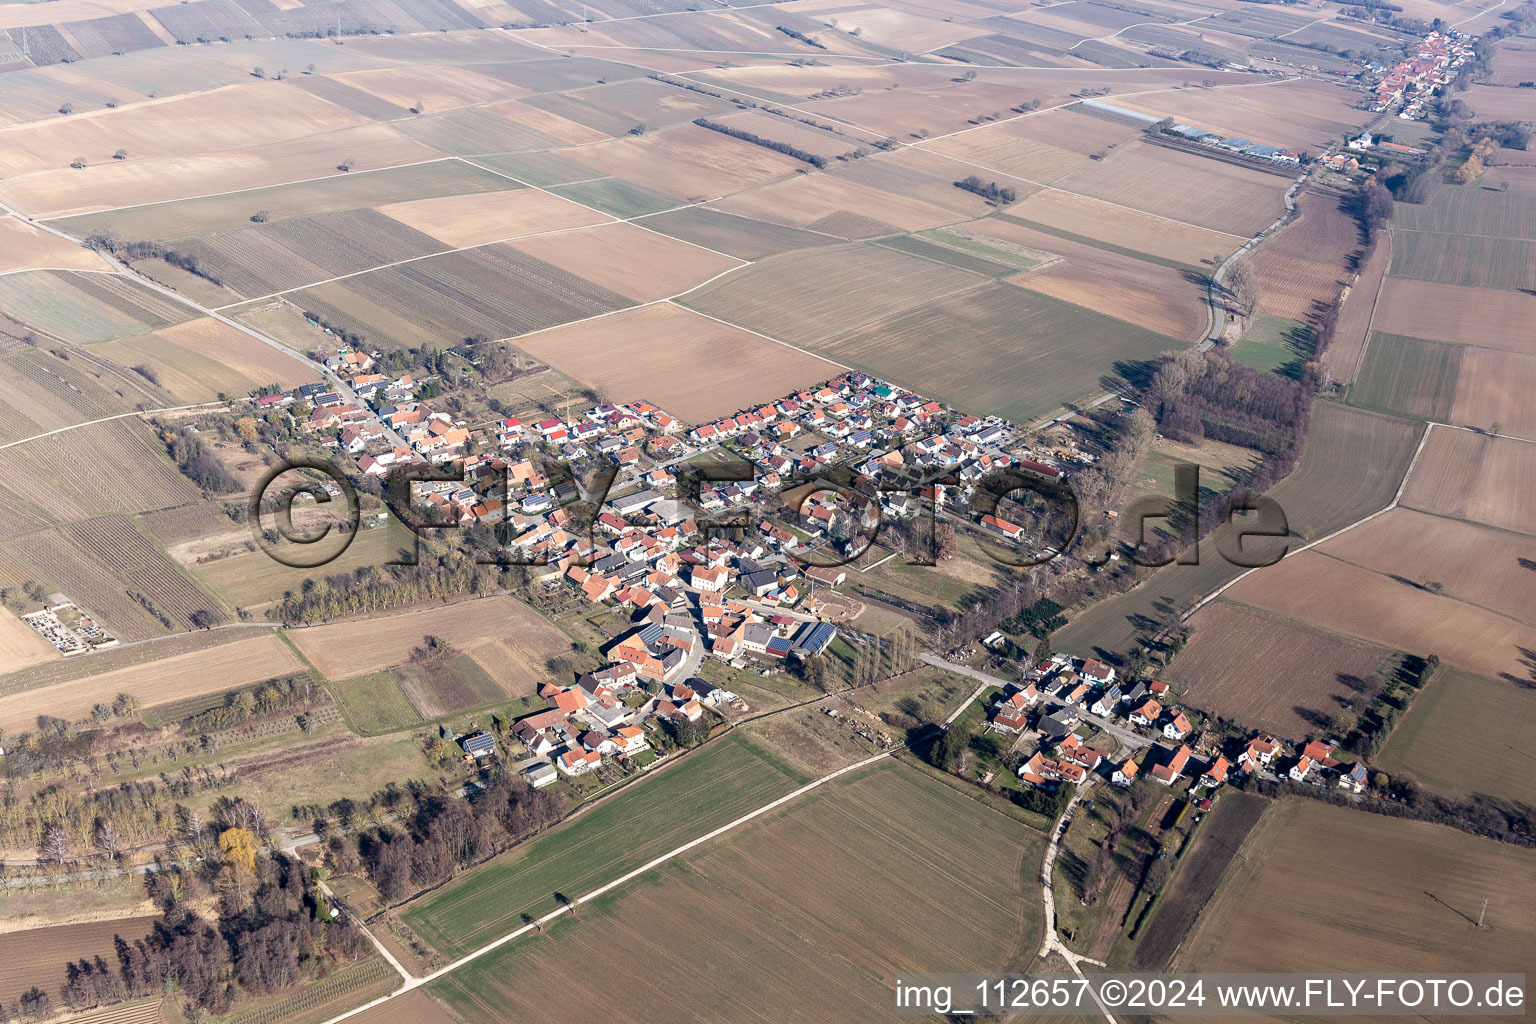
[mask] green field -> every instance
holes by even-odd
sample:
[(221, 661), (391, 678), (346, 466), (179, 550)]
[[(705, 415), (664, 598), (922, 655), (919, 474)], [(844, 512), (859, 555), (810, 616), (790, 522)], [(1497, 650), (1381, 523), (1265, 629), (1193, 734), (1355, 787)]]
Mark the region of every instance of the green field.
[[(1388, 505), (1398, 489), (1423, 430), (1422, 424), (1330, 402), (1315, 402), (1307, 442), (1295, 471), (1268, 492), (1284, 509), (1292, 532), (1292, 546), (1320, 538)], [(1114, 655), (1128, 651), (1153, 623), (1189, 609), (1197, 600), (1233, 579), (1244, 570), (1225, 561), (1216, 545), (1229, 532), (1219, 529), (1201, 542), (1199, 565), (1167, 565), (1131, 591), (1106, 600), (1071, 618), (1067, 626), (1053, 635), (1056, 649)]]
[(443, 954), (456, 957), (520, 926), (524, 912), (538, 917), (558, 907), (553, 894), (581, 895), (671, 849), (784, 794), (806, 781), (737, 732), (708, 746), (553, 830), (470, 872), (410, 905), (403, 915), (410, 927)]
[[(1020, 268), (991, 259), (925, 238), (914, 235), (904, 235), (880, 240), (875, 244), (953, 267), (992, 277), (1002, 277), (1017, 273)], [(947, 240), (952, 239), (963, 244), (965, 240), (952, 236), (938, 235)]]
[(332, 683), (331, 688), (346, 718), (356, 731), (366, 735), (400, 730), (420, 724), (422, 720), (391, 672), (384, 671)]
[(995, 413), (1021, 423), (1054, 411), (1064, 403), (1096, 392), (1119, 379), (1118, 363), (1135, 363), (1183, 346), (1182, 342), (1091, 310), (1007, 284), (995, 284), (935, 301), (807, 347), (871, 374), (892, 379), (946, 403), (979, 414)]
[(1390, 773), (1409, 772), (1430, 790), (1450, 796), (1468, 798), (1480, 795), (1499, 800), (1528, 801), (1536, 786), (1536, 760), (1529, 755), (1527, 739), (1536, 727), (1536, 691), (1509, 680), (1495, 680), (1443, 666), (1418, 696), (1409, 712), (1400, 720), (1377, 760)]
[(232, 607), (255, 607), (282, 599), (286, 592), (298, 593), (306, 578), (352, 571), (363, 566), (379, 566), (397, 558), (402, 547), (410, 548), (411, 533), (390, 516), (387, 526), (359, 531), (345, 551), (333, 561), (318, 569), (291, 568), (277, 561), (264, 551), (254, 551), (188, 568), (197, 578)]
[(88, 273), (57, 270), (42, 270), (0, 275), (0, 308), (11, 318), (31, 328), (71, 343), (101, 342), (179, 323), (192, 318), (194, 311), (122, 276), (104, 273)]
[(475, 163), (540, 187), (546, 187), (602, 177), (603, 173), (564, 156), (548, 152), (537, 152), (495, 155), (478, 158)]
[(1472, 287), (1487, 287), (1511, 290), (1536, 289), (1536, 240), (1454, 234), (1398, 229), (1394, 233), (1390, 273), (1398, 277)]
[(155, 333), (146, 333), (98, 343), (91, 350), (125, 368), (147, 365), (155, 372), (159, 384), (185, 403), (212, 402), (221, 394), (243, 396), (263, 385), (215, 359), (177, 344)]
[(1242, 337), (1231, 349), (1229, 354), (1237, 361), (1263, 372), (1279, 371), (1303, 362), (1310, 356), (1312, 346), (1311, 327), (1297, 321), (1273, 316), (1262, 315), (1257, 317)]
[(731, 103), (647, 78), (631, 80), (568, 93), (545, 93), (522, 100), (526, 105), (541, 109), (615, 137), (622, 136), (641, 123), (651, 129), (684, 122), (722, 111), (735, 109)]
[(1372, 333), (1362, 372), (1349, 391), (1351, 405), (1440, 421), (1449, 420), (1464, 346), (1377, 331)]
[(83, 215), (58, 221), (63, 230), (82, 236), (98, 229), (108, 229), (129, 240), (147, 238), (169, 241), (252, 226), (251, 216), (260, 209), (268, 212), (271, 223), (293, 218), (428, 198), (511, 190), (523, 187), (512, 181), (458, 160), (440, 161), (375, 171), (360, 171), (318, 180), (248, 190), (232, 194), (154, 204), (105, 213)]
[[(885, 1021), (889, 1019), (890, 978), (942, 964), (946, 969), (976, 971), (1023, 970), (1032, 959), (1044, 930), (1037, 878), (1044, 837), (906, 766), (888, 763), (853, 774), (662, 866), (656, 872), (579, 908), (579, 918), (561, 917), (541, 934), (528, 934), (444, 977), (429, 990), (465, 1019), (508, 1022), (539, 1018), (551, 992), (578, 991), (595, 1005), (622, 1006), (624, 1019), (680, 1021), (747, 1020)], [(681, 979), (701, 986), (693, 999), (676, 998)]]
[(446, 154), (467, 156), (535, 149), (550, 149), (562, 145), (560, 140), (530, 127), (483, 109), (467, 108), (449, 113), (421, 116), (398, 122), (394, 127), (411, 138)]
[(673, 209), (681, 204), (678, 200), (659, 192), (617, 177), (604, 177), (593, 180), (558, 186), (548, 189), (553, 193), (622, 218), (631, 218)]

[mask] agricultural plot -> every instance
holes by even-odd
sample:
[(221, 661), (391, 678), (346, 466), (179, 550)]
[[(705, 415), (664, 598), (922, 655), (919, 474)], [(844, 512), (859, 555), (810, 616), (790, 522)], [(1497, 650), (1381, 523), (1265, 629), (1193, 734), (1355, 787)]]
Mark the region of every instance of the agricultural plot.
[(205, 152), (193, 146), (183, 155), (132, 157), (122, 161), (110, 159), (115, 149), (87, 154), (87, 167), (75, 170), (66, 163), (79, 153), (66, 154), (58, 163), (58, 169), (0, 183), (0, 194), (10, 204), (36, 217), (63, 217), (128, 206), (167, 202), (187, 197), (209, 195), (210, 186), (222, 194), (343, 175), (339, 167), (344, 161), (357, 170), (371, 170), (442, 159), (439, 152), (405, 137), (388, 124), (368, 123), (315, 136), (225, 151)]
[(56, 270), (40, 270), (0, 276), (0, 306), (8, 317), (33, 329), (68, 342), (91, 343), (160, 328), (191, 318), (193, 311), (120, 275)]
[(806, 167), (799, 160), (689, 123), (638, 136), (631, 136), (581, 148), (571, 156), (605, 173), (632, 182), (644, 182), (649, 188), (677, 199), (703, 201), (784, 178)]
[(467, 156), (476, 154), (552, 148), (563, 144), (561, 139), (482, 108), (473, 108), (442, 114), (432, 114), (400, 122), (395, 126), (405, 135), (446, 155)]
[(110, 961), (115, 959), (114, 940), (118, 938), (130, 945), (149, 936), (157, 920), (151, 916), (5, 932), (0, 937), (0, 999), (10, 1004), (34, 985), (54, 994), (66, 983), (68, 966), (82, 959), (90, 960), (100, 956)]
[(256, 212), (266, 210), (271, 222), (432, 198), (478, 196), (521, 188), (518, 183), (460, 160), (438, 159), (412, 166), (358, 171), (311, 181), (246, 190), (232, 195), (219, 195), (129, 208), (68, 218), (59, 223), (59, 228), (81, 237), (96, 231), (111, 231), (126, 239), (154, 238), (167, 241), (246, 228)]
[(513, 248), (636, 301), (648, 302), (682, 293), (736, 267), (742, 262), (629, 223), (616, 223), (578, 231), (548, 232), (510, 243)]
[(1083, 117), (1066, 110), (1050, 110), (1043, 112), (970, 129), (923, 144), (925, 148), (1000, 172), (1042, 183), (1049, 183), (1120, 146), (1133, 141), (1141, 134), (1138, 129), (1094, 118)]
[(1354, 218), (1340, 207), (1343, 197), (1334, 191), (1315, 189), (1304, 194), (1299, 201), (1301, 216), (1263, 244), (1251, 258), (1251, 266), (1259, 286), (1258, 312), (1304, 322), (1315, 322), (1322, 309), (1335, 301), (1349, 273), (1348, 257), (1360, 249), (1359, 228)]
[(1449, 418), (1449, 422), (1525, 437), (1536, 437), (1536, 405), (1530, 401), (1528, 382), (1536, 378), (1536, 354), (1521, 354), (1474, 347), (1463, 349), (1461, 370)]
[(512, 190), (486, 195), (454, 196), (424, 199), (383, 206), (378, 211), (455, 248), (476, 246), (504, 239), (603, 223), (608, 219), (601, 213), (540, 190), (521, 188), (508, 181)]
[(1195, 634), (1164, 675), (1183, 688), (1183, 698), (1190, 705), (1256, 729), (1284, 737), (1303, 737), (1313, 733), (1335, 713), (1341, 701), (1346, 702), (1390, 653), (1386, 648), (1334, 635), (1315, 628), (1218, 599), (1189, 620)]
[(1529, 566), (1536, 563), (1536, 539), (1400, 507), (1317, 548), (1319, 552), (1399, 580), (1409, 581), (1428, 591), (1452, 597), (1536, 626), (1536, 573)]
[(1227, 599), (1370, 643), (1420, 654), (1436, 653), (1445, 662), (1488, 676), (1528, 671), (1520, 649), (1536, 650), (1536, 627), (1431, 591), (1412, 579), (1396, 578), (1364, 569), (1312, 550), (1292, 556), (1235, 584), (1223, 594)]
[(547, 833), (459, 877), (454, 882), (414, 902), (403, 915), (408, 925), (442, 954), (457, 956), (520, 926), (524, 912), (538, 916), (556, 908), (555, 892), (580, 895), (672, 848), (725, 824), (806, 782), (738, 732), (716, 742), (642, 782), (620, 799), (605, 801)]
[[(1275, 804), (1253, 833), (1171, 967), (1212, 971), (1326, 971), (1338, 968), (1337, 950), (1349, 949), (1351, 967), (1361, 971), (1522, 971), (1529, 965), (1529, 951), (1536, 940), (1536, 917), (1528, 912), (1536, 898), (1536, 856), (1528, 849), (1477, 837), (1440, 825), (1363, 813), (1310, 800), (1288, 800)], [(1489, 904), (1484, 929), (1474, 927), (1478, 910), (1489, 893), (1497, 894)], [(1370, 862), (1375, 871), (1338, 872), (1338, 864)]]
[(704, 207), (689, 207), (645, 217), (644, 227), (746, 260), (757, 260), (786, 251), (830, 244), (838, 240), (823, 234), (801, 230), (730, 214)]
[(954, 293), (972, 290), (985, 282), (983, 277), (879, 246), (847, 245), (792, 253), (766, 260), (688, 296), (687, 304), (703, 312), (796, 344), (815, 344), (874, 320)]
[(7, 612), (0, 615), (0, 674), (4, 674), (53, 660), (59, 656), (55, 648), (16, 615)]
[[(1412, 231), (1491, 236), (1536, 240), (1536, 202), (1527, 190), (1506, 191), (1493, 184), (1475, 184), (1437, 189), (1428, 203), (1418, 204), (1405, 203), (1395, 209), (1392, 222), (1395, 228)], [(1487, 172), (1487, 178), (1497, 179), (1506, 170), (1496, 167)]]
[(283, 352), (213, 318), (201, 318), (145, 335), (130, 337), (94, 346), (93, 350), (128, 368), (144, 364), (153, 368), (160, 384), (187, 403), (211, 401), (221, 393), (237, 396), (274, 383), (286, 388), (316, 380), (318, 372)]
[(678, 201), (665, 194), (617, 177), (604, 176), (589, 180), (553, 187), (551, 191), (572, 201), (620, 218), (631, 219), (673, 209), (679, 205)]
[(281, 221), (184, 241), (177, 247), (197, 258), (205, 269), (243, 297), (264, 296), (391, 263), (444, 251), (447, 245), (376, 210), (354, 210)]
[(959, 292), (813, 345), (821, 353), (870, 373), (895, 380), (954, 405), (1023, 422), (1058, 408), (1062, 402), (1099, 388), (1118, 363), (1144, 360), (1177, 345), (1172, 339), (1121, 320), (1005, 283)]
[(712, 202), (709, 208), (752, 218), (836, 235), (846, 238), (866, 238), (906, 231), (920, 231), (966, 219), (952, 209), (928, 201), (874, 188), (841, 175), (817, 174), (768, 185)]
[(13, 415), (0, 424), (0, 430), (16, 435), (6, 440), (14, 440), (51, 430), (129, 411), (128, 396), (110, 392), (89, 371), (84, 360), (72, 357), (69, 361), (39, 350), (24, 349), (3, 358), (6, 379), (0, 380), (0, 400)]
[(9, 178), (58, 169), (77, 155), (105, 161), (120, 147), (137, 158), (150, 159), (226, 151), (303, 138), (359, 125), (366, 119), (284, 82), (249, 82), (245, 84), (102, 112), (90, 117), (59, 118), (7, 130), (4, 152), (0, 154), (0, 175)]
[(45, 232), (15, 217), (0, 217), (0, 273), (8, 274), (13, 271), (42, 268), (52, 268), (82, 270), (107, 270), (107, 263), (92, 251)]
[(93, 513), (115, 511), (138, 512), (184, 504), (200, 496), (187, 480), (179, 474), (148, 427), (135, 418), (129, 417), (81, 427), (64, 433), (38, 439), (0, 453), (0, 465), (6, 469), (3, 486), (27, 496), (55, 517), (68, 520), (87, 518)]
[(1536, 444), (1507, 438), (1493, 438), (1473, 431), (1439, 428), (1433, 430), (1401, 498), (1403, 504), (1423, 511), (1536, 536), (1536, 509), (1520, 496), (1530, 494), (1536, 485)]
[(327, 679), (344, 679), (376, 672), (408, 662), (412, 649), (422, 645), (424, 636), (431, 635), (472, 656), (481, 644), (498, 640), (512, 657), (490, 669), (510, 697), (532, 692), (537, 682), (545, 676), (544, 661), (570, 648), (564, 636), (524, 605), (509, 597), (499, 596), (449, 606), (294, 630), (290, 634), (295, 644)]
[(1439, 233), (1398, 229), (1394, 233), (1390, 273), (1396, 277), (1476, 288), (1494, 288), (1511, 290), (1536, 289), (1536, 240)]
[(523, 104), (552, 113), (614, 137), (622, 136), (638, 125), (654, 128), (688, 121), (736, 108), (730, 102), (662, 83), (649, 77), (585, 88), (572, 92), (543, 93), (524, 99)]
[(234, 524), (214, 503), (200, 502), (172, 509), (149, 513), (140, 517), (140, 522), (149, 533), (163, 545), (171, 546), (211, 536), (234, 529)]
[(326, 322), (357, 330), (379, 343), (401, 346), (430, 342), (449, 346), (479, 334), (506, 338), (629, 306), (631, 302), (623, 296), (500, 244), (433, 257), (294, 292), (292, 301), (320, 315)]
[(475, 160), (476, 164), (540, 187), (547, 187), (603, 177), (601, 173), (570, 158), (547, 152), (537, 151), (517, 154), (502, 154), (480, 157)]
[[(1527, 800), (1536, 782), (1536, 768), (1523, 751), (1524, 739), (1536, 724), (1536, 693), (1527, 680), (1491, 679), (1450, 668), (1442, 668), (1415, 700), (1408, 714), (1401, 719), (1377, 760), (1390, 773), (1409, 773), (1434, 792), (1456, 797), (1517, 801)], [(1447, 749), (1480, 751), (1476, 760), (1443, 756)]]
[(1285, 211), (1282, 200), (1287, 180), (1265, 172), (1228, 164), (1199, 156), (1145, 144), (1122, 147), (1104, 159), (1068, 174), (1057, 182), (1059, 188), (1184, 223), (1247, 237), (1273, 222)]
[[(1215, 89), (1185, 89), (1113, 101), (1120, 105), (1159, 117), (1167, 117), (1227, 136), (1238, 135), (1264, 144), (1317, 153), (1340, 136), (1364, 123), (1368, 115), (1353, 105), (1356, 98), (1350, 91), (1326, 82), (1303, 78)], [(1205, 48), (1199, 40), (1191, 48)]]
[(307, 92), (373, 120), (386, 121), (410, 116), (410, 110), (354, 86), (338, 78), (323, 76), (310, 76), (294, 80), (297, 86)]
[(364, 736), (410, 728), (420, 723), (422, 718), (403, 690), (392, 672), (384, 671), (335, 682), (330, 687), (349, 723)]
[(1171, 221), (1149, 214), (1063, 191), (1053, 189), (1036, 192), (989, 220), (997, 222), (1017, 222), (1034, 230), (1068, 240), (1177, 267), (1201, 270), (1216, 257), (1223, 258), (1237, 248), (1241, 240), (1225, 233)]
[[(1027, 886), (1040, 856), (1041, 838), (1026, 827), (954, 793), (940, 782), (898, 765), (882, 765), (836, 783), (662, 867), (655, 876), (580, 908), (580, 920), (562, 920), (535, 941), (517, 941), (447, 977), (432, 991), (452, 1008), (508, 1022), (537, 1014), (541, 993), (575, 984), (580, 963), (603, 962), (611, 967), (583, 983), (596, 1001), (622, 1003), (642, 1018), (700, 1021), (760, 1013), (775, 1019), (874, 1021), (890, 1015), (879, 996), (885, 980), (940, 960), (967, 971), (1019, 967), (1030, 959), (1042, 928), (1038, 901), (1027, 900)], [(710, 1004), (679, 1004), (667, 979), (696, 971), (701, 948), (716, 971)], [(946, 837), (963, 835), (978, 856), (962, 864), (944, 852)], [(644, 959), (623, 955), (638, 943), (648, 952)], [(921, 915), (925, 927), (911, 928), (912, 915)]]
[(116, 578), (129, 594), (142, 594), (158, 609), (190, 628), (192, 615), (200, 610), (219, 618), (217, 603), (184, 575), (124, 515), (113, 515), (67, 525), (61, 530), (79, 549), (104, 567), (103, 579)]
[(1310, 358), (1314, 347), (1313, 328), (1301, 322), (1268, 315), (1258, 315), (1253, 318), (1243, 336), (1230, 348), (1229, 355), (1235, 360), (1262, 372), (1273, 372), (1298, 367)]
[(928, 232), (926, 237), (903, 235), (879, 240), (873, 244), (930, 260), (937, 263), (989, 277), (1001, 277), (1013, 275), (1021, 268), (1016, 265), (1017, 261), (1006, 263), (997, 261), (959, 247), (944, 243), (951, 240), (960, 241), (959, 236), (949, 236), (941, 232)]
[(1341, 298), (1342, 305), (1332, 341), (1323, 354), (1322, 361), (1337, 381), (1350, 382), (1356, 377), (1361, 356), (1379, 306), (1378, 299), (1384, 282), (1389, 259), (1389, 245), (1377, 245), (1360, 270), (1358, 279)]
[(660, 303), (540, 333), (518, 343), (525, 352), (584, 383), (616, 395), (628, 395), (650, 401), (688, 423), (706, 422), (836, 375), (842, 365), (786, 346), (669, 303)]
[(302, 672), (303, 668), (280, 639), (269, 634), (216, 647), (177, 655), (0, 697), (0, 726), (12, 733), (36, 729), (38, 715), (61, 717), (72, 721), (88, 718), (95, 703), (111, 703), (117, 695), (126, 693), (138, 698), (141, 709)]
[(1054, 250), (1067, 258), (1061, 263), (1010, 278), (1010, 282), (1026, 289), (1063, 300), (1173, 338), (1196, 339), (1207, 329), (1207, 316), (1202, 305), (1204, 288), (1200, 281), (1181, 271), (1063, 241), (1054, 243)]
[[(1536, 341), (1528, 327), (1536, 316), (1536, 296), (1517, 291), (1464, 287), (1388, 277), (1382, 289), (1375, 322), (1375, 329), (1456, 343), (1536, 355)], [(1395, 253), (1403, 232), (1395, 231), (1393, 244)]]
[[(188, 564), (187, 568), (209, 589), (233, 608), (255, 609), (282, 599), (286, 592), (299, 592), (305, 580), (322, 571), (332, 574), (353, 571), (364, 566), (379, 566), (402, 557), (401, 551), (410, 553), (412, 536), (391, 517), (387, 526), (358, 532), (344, 552), (320, 570), (288, 567), (260, 549), (203, 563), (195, 563), (196, 549), (191, 544), (188, 551), (173, 550), (172, 555)], [(237, 544), (249, 540), (248, 528), (224, 523), (224, 535)]]
[(334, 79), (352, 88), (366, 92), (406, 112), (413, 109), (421, 113), (442, 111), (465, 106), (472, 106), (524, 95), (524, 90), (479, 73), (473, 68), (446, 65), (433, 67), (407, 66), (353, 72)]
[(1465, 347), (1377, 331), (1371, 334), (1361, 374), (1350, 390), (1349, 402), (1362, 407), (1440, 421), (1449, 419), (1457, 388)]
[(643, 76), (646, 72), (639, 67), (606, 61), (593, 57), (578, 56), (567, 58), (552, 58), (545, 60), (521, 60), (517, 62), (482, 64), (475, 67), (476, 72), (533, 92), (554, 92), (587, 87), (603, 82), (614, 82)]

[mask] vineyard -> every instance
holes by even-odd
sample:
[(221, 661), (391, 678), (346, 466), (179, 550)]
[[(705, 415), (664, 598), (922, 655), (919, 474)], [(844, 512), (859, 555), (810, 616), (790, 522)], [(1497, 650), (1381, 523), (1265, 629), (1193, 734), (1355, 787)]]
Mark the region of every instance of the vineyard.
[(103, 563), (114, 576), (126, 582), (130, 589), (143, 593), (158, 607), (185, 626), (192, 626), (191, 616), (199, 610), (214, 611), (218, 604), (177, 569), (124, 515), (112, 515), (67, 526), (62, 531), (93, 558)]
[(62, 591), (92, 614), (100, 618), (123, 640), (136, 640), (171, 632), (175, 626), (166, 626), (155, 613), (129, 596), (125, 586), (101, 563), (74, 544), (59, 529), (42, 531), (6, 540), (5, 551), (25, 566), (30, 577), (38, 581), (49, 592)]
[(325, 1020), (338, 1012), (388, 993), (395, 987), (398, 977), (383, 958), (375, 958), (340, 970), (323, 979), (309, 983), (293, 995), (236, 1013), (228, 1018), (228, 1024), (287, 1024), (291, 1022)]
[(0, 468), (7, 488), (61, 519), (76, 520), (112, 511), (140, 512), (185, 504), (201, 496), (177, 471), (148, 427), (133, 416), (81, 427), (0, 452)]
[(501, 244), (468, 251), (456, 252), (366, 274), (299, 292), (292, 300), (317, 313), (328, 323), (363, 332), (374, 342), (458, 344), (463, 338), (480, 334), (512, 336), (632, 305), (625, 297)]
[(128, 406), (120, 399), (95, 383), (68, 362), (34, 348), (6, 357), (8, 403), (16, 406), (46, 430), (128, 411)]

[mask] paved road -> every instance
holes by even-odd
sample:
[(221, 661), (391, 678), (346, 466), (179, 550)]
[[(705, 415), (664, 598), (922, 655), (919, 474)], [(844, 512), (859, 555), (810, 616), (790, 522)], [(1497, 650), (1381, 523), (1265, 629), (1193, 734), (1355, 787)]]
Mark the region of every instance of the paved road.
[[(924, 653), (918, 656), (926, 664), (977, 680), (982, 683), (972, 700), (989, 686), (1012, 687), (1019, 685), (1014, 681), (1006, 679), (963, 665), (953, 663), (935, 655)], [(1138, 749), (1149, 745), (1154, 741), (1127, 728), (1090, 713), (1079, 706), (1073, 706), (1079, 716), (1115, 738), (1125, 747)], [(1054, 697), (1042, 695), (1041, 700), (1049, 707), (1068, 707), (1066, 703)], [(950, 717), (951, 722), (957, 716), (958, 712)]]

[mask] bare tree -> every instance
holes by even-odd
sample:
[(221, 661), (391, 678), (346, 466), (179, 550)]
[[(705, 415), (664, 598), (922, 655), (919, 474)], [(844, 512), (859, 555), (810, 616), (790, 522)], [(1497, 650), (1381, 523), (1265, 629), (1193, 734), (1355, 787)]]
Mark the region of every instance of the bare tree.
[(44, 832), (38, 850), (40, 860), (46, 863), (62, 863), (68, 848), (67, 837), (64, 830), (61, 826), (54, 824), (47, 827)]
[(1252, 315), (1256, 308), (1260, 293), (1257, 281), (1248, 260), (1242, 259), (1233, 264), (1227, 272), (1225, 284), (1232, 310), (1242, 316), (1247, 317)]
[(110, 859), (116, 859), (120, 851), (120, 835), (114, 823), (109, 818), (101, 818), (96, 824), (94, 836), (94, 843), (101, 852)]

